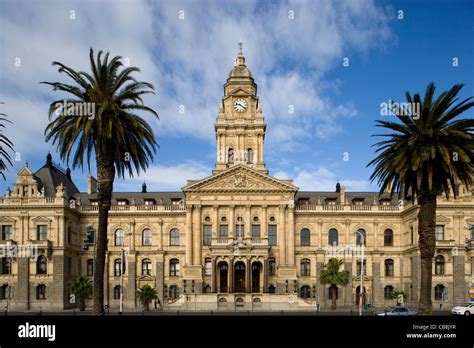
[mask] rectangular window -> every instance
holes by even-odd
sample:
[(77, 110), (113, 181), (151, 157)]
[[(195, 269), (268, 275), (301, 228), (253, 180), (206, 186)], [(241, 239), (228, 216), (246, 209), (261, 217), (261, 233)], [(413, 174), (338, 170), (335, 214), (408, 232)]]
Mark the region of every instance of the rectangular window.
[(212, 233), (212, 225), (203, 225), (203, 245), (209, 246), (211, 245)]
[(145, 205), (153, 205), (155, 204), (155, 200), (152, 200), (148, 199), (144, 201)]
[(128, 201), (126, 200), (118, 200), (117, 203), (117, 205), (122, 206), (124, 206), (128, 204)]
[(268, 244), (271, 246), (275, 246), (277, 243), (277, 226), (272, 224), (273, 225), (268, 225)]
[(226, 241), (228, 237), (228, 225), (220, 225), (220, 228), (219, 237), (221, 241)]
[(260, 225), (252, 225), (252, 241), (257, 243), (260, 242)]
[(212, 265), (211, 261), (206, 261), (205, 264), (205, 274), (206, 276), (210, 276), (212, 273)]
[(4, 240), (11, 240), (12, 238), (12, 226), (10, 225), (3, 225), (2, 228), (1, 235), (1, 239)]
[(23, 188), (23, 197), (27, 197), (28, 195), (28, 187), (29, 186), (25, 185), (21, 188)]
[(37, 240), (47, 240), (47, 225), (37, 225)]
[(270, 277), (271, 276), (275, 276), (276, 272), (276, 268), (275, 261), (274, 259), (270, 259), (268, 263), (269, 268), (268, 272)]
[(444, 240), (444, 225), (436, 225), (435, 230), (435, 236), (436, 240)]
[(244, 225), (242, 224), (237, 224), (236, 227), (236, 237), (239, 238), (243, 238), (244, 236)]

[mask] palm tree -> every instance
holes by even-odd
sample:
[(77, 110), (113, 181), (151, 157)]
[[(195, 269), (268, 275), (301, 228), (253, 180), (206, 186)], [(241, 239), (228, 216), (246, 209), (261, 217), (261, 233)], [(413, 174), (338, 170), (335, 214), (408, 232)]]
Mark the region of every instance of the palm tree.
[(137, 291), (138, 298), (141, 303), (143, 304), (144, 308), (145, 311), (149, 311), (149, 305), (151, 301), (157, 299), (158, 297), (156, 289), (151, 287), (150, 285), (144, 285), (138, 290)]
[[(141, 71), (135, 67), (123, 67), (120, 56), (116, 56), (109, 61), (109, 53), (102, 59), (102, 51), (98, 53), (95, 61), (92, 48), (90, 54), (91, 74), (77, 71), (59, 62), (53, 62), (53, 66), (59, 66), (59, 73), (64, 73), (74, 81), (73, 85), (57, 82), (41, 82), (53, 86), (53, 90), (59, 90), (70, 94), (73, 98), (52, 102), (49, 109), (49, 117), (51, 121), (45, 130), (46, 140), (56, 144), (62, 160), (68, 162), (73, 153), (72, 168), (83, 167), (86, 156), (89, 170), (91, 154), (95, 152), (98, 182), (98, 227), (94, 274), (93, 315), (104, 315), (103, 294), (105, 254), (107, 246), (107, 224), (115, 175), (123, 178), (126, 171), (132, 177), (135, 168), (137, 175), (142, 170), (146, 170), (158, 146), (151, 128), (147, 122), (134, 112), (145, 111), (158, 118), (157, 113), (143, 103), (142, 96), (148, 93), (153, 93), (154, 87), (148, 83), (138, 81), (130, 74)], [(95, 110), (94, 114), (86, 113), (77, 114), (73, 111), (85, 106), (90, 110)], [(78, 108), (69, 108), (70, 104)]]
[(378, 155), (368, 165), (375, 165), (374, 173), (370, 176), (371, 181), (378, 179), (380, 194), (389, 187), (392, 195), (397, 192), (400, 199), (411, 198), (413, 202), (417, 200), (419, 207), (418, 215), (419, 225), (418, 229), (419, 239), (421, 278), (420, 294), (418, 310), (418, 315), (430, 315), (432, 308), (431, 294), (432, 278), (432, 260), (435, 249), (436, 197), (444, 192), (448, 199), (451, 190), (456, 198), (455, 185), (462, 183), (468, 187), (472, 184), (474, 154), (473, 119), (453, 120), (474, 105), (470, 97), (459, 102), (457, 96), (463, 85), (457, 84), (434, 99), (435, 85), (432, 83), (428, 85), (423, 101), (418, 93), (412, 97), (407, 91), (406, 96), (408, 103), (420, 107), (420, 114), (415, 117), (396, 115), (402, 123), (377, 120), (375, 126), (389, 129), (392, 133), (375, 135), (387, 138), (375, 144)]
[(91, 296), (93, 292), (93, 288), (91, 279), (87, 277), (83, 276), (77, 276), (71, 280), (70, 289), (71, 293), (75, 295), (75, 299), (79, 305), (80, 311), (85, 311), (85, 299)]
[[(7, 128), (4, 123), (11, 123), (11, 121), (7, 119), (7, 115), (3, 113), (0, 113), (0, 174), (5, 181), (6, 178), (4, 172), (7, 168), (7, 163), (12, 166), (11, 158), (8, 151), (13, 149), (13, 144), (6, 135), (3, 134), (3, 128)], [(3, 148), (4, 145), (7, 149)]]
[(335, 258), (331, 258), (328, 263), (324, 265), (319, 279), (322, 284), (330, 284), (332, 304), (330, 309), (335, 310), (336, 308), (336, 292), (337, 286), (344, 286), (348, 284), (349, 278), (349, 273), (347, 270), (339, 271), (340, 266), (342, 266), (344, 261)]
[(397, 300), (397, 306), (401, 306), (401, 303), (398, 301), (399, 297), (402, 297), (404, 303), (408, 298), (408, 296), (404, 291), (400, 290), (394, 290), (391, 296), (391, 298)]

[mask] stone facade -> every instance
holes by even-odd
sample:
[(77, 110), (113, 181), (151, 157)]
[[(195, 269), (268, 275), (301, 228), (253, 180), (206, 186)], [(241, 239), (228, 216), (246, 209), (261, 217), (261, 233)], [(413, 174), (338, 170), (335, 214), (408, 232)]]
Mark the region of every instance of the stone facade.
[[(417, 231), (417, 205), (407, 201), (400, 202), (375, 192), (348, 192), (338, 184), (335, 192), (300, 192), (291, 180), (280, 180), (269, 175), (264, 162), (264, 141), (266, 127), (257, 94), (257, 88), (241, 50), (224, 86), (224, 93), (215, 124), (217, 149), (216, 165), (211, 175), (200, 180), (189, 180), (180, 192), (147, 192), (145, 185), (140, 192), (114, 193), (109, 219), (108, 246), (105, 277), (106, 290), (105, 303), (115, 310), (119, 307), (119, 292), (123, 281), (124, 308), (137, 308), (136, 290), (147, 283), (158, 290), (160, 308), (167, 310), (282, 310), (313, 309), (317, 300), (322, 308), (330, 306), (329, 287), (318, 282), (323, 266), (332, 256), (343, 260), (343, 268), (350, 272), (349, 284), (338, 289), (338, 306), (355, 307), (361, 279), (365, 290), (365, 302), (377, 307), (396, 304), (389, 296), (391, 290), (405, 290), (410, 305), (418, 301), (420, 265)], [(77, 192), (69, 174), (52, 164), (50, 155), (44, 168), (34, 174), (27, 165), (20, 171), (13, 190), (8, 189), (0, 204), (1, 247), (33, 245), (46, 260), (44, 266), (35, 259), (14, 256), (9, 266), (2, 265), (0, 303), (16, 310), (61, 309), (70, 308), (68, 287), (71, 278), (79, 274), (92, 276), (94, 245), (84, 245), (88, 229), (97, 230), (96, 180), (89, 176), (89, 192)], [(469, 235), (468, 226), (474, 224), (474, 193), (460, 185), (458, 199), (438, 198), (436, 255), (433, 261), (433, 306), (458, 304), (467, 300), (472, 271), (472, 251), (465, 251), (464, 238)], [(365, 235), (365, 270), (362, 280), (354, 252), (357, 231)], [(126, 254), (126, 268), (122, 278), (120, 271), (122, 253)], [(53, 173), (53, 179), (48, 182), (46, 173)]]

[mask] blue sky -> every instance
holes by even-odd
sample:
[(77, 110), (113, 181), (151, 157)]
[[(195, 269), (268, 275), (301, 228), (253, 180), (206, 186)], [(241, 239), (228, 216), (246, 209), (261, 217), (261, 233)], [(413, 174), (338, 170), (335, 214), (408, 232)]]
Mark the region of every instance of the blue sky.
[[(61, 96), (39, 81), (68, 81), (50, 65), (54, 59), (79, 70), (88, 70), (88, 52), (90, 47), (126, 57), (143, 71), (136, 78), (155, 84), (158, 94), (144, 100), (160, 114), (160, 121), (150, 120), (160, 145), (155, 161), (146, 173), (133, 179), (116, 180), (115, 191), (139, 191), (144, 179), (151, 191), (179, 190), (190, 179), (198, 179), (210, 174), (215, 162), (214, 123), (227, 74), (231, 69), (241, 39), (247, 64), (254, 75), (267, 124), (265, 144), (265, 160), (271, 175), (292, 179), (301, 190), (333, 190), (338, 179), (352, 191), (377, 190), (376, 185), (368, 182), (372, 170), (365, 165), (375, 156), (370, 135), (379, 132), (374, 126), (374, 120), (390, 116), (380, 116), (380, 103), (390, 100), (404, 101), (405, 91), (424, 93), (427, 84), (434, 81), (439, 93), (460, 82), (465, 83), (460, 98), (474, 95), (474, 7), (472, 1), (276, 1), (268, 2), (246, 1), (228, 1), (225, 6), (219, 1), (52, 1), (0, 0), (0, 93), (1, 109), (14, 123), (5, 130), (14, 143), (19, 159), (7, 173), (7, 181), (0, 183), (2, 192), (12, 184), (26, 159), (34, 171), (43, 165), (48, 150), (59, 161), (54, 147), (44, 141), (43, 131), (48, 122), (47, 105)], [(82, 191), (87, 188), (87, 169), (73, 171), (73, 179)], [(343, 67), (343, 58), (349, 58), (349, 66)], [(183, 115), (179, 113), (179, 105), (186, 107)], [(294, 114), (287, 113), (290, 105), (294, 106)], [(452, 63), (455, 57), (460, 61), (456, 68)], [(403, 19), (398, 19), (399, 11), (403, 11)], [(473, 117), (472, 110), (463, 117)], [(350, 159), (344, 162), (345, 151)]]

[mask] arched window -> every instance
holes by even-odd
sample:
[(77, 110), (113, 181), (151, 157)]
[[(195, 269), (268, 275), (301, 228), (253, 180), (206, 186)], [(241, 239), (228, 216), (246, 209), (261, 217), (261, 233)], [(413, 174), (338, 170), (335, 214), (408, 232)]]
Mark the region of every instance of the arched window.
[(389, 277), (393, 277), (394, 275), (394, 263), (393, 259), (386, 259), (385, 262), (385, 276)]
[(152, 234), (150, 229), (144, 229), (142, 232), (142, 245), (145, 246), (151, 246), (152, 244)]
[(37, 274), (47, 274), (47, 260), (45, 256), (44, 255), (40, 255), (37, 260)]
[(36, 299), (39, 300), (45, 300), (46, 298), (46, 286), (43, 284), (39, 284), (36, 288)]
[(11, 258), (9, 257), (2, 257), (0, 260), (0, 274), (2, 274), (6, 275), (11, 273)]
[(247, 164), (252, 164), (253, 162), (253, 151), (250, 147), (248, 150), (247, 148)]
[(142, 262), (142, 276), (145, 275), (151, 275), (152, 265), (152, 263), (150, 259), (143, 259)]
[(302, 259), (300, 265), (300, 272), (301, 276), (310, 276), (310, 266), (311, 264), (309, 259)]
[(114, 288), (114, 299), (120, 299), (121, 287), (120, 285), (116, 285)]
[(171, 285), (169, 288), (169, 297), (173, 299), (175, 299), (177, 298), (179, 294), (177, 285)]
[(309, 246), (310, 244), (310, 233), (309, 229), (305, 228), (303, 228), (300, 232), (300, 245), (303, 246)]
[(435, 300), (440, 301), (444, 299), (442, 298), (446, 296), (446, 293), (444, 285), (439, 284), (435, 286), (435, 293), (434, 298), (435, 296)]
[(360, 246), (364, 245), (365, 247), (366, 243), (366, 233), (364, 229), (358, 229), (356, 233), (356, 245)]
[(122, 260), (120, 259), (115, 259), (114, 262), (114, 276), (121, 276), (121, 266)]
[(210, 276), (212, 273), (212, 263), (210, 258), (206, 258), (205, 261), (205, 268), (204, 273), (206, 276)]
[(331, 285), (331, 286), (327, 288), (327, 290), (328, 300), (332, 300), (332, 291), (334, 288), (336, 296), (336, 300), (338, 299), (339, 295), (338, 287), (335, 285)]
[(445, 271), (445, 260), (443, 256), (442, 255), (438, 255), (435, 259), (435, 274), (438, 275), (444, 275)]
[(393, 298), (392, 297), (394, 292), (394, 290), (393, 286), (389, 285), (384, 288), (384, 299), (388, 300)]
[(276, 290), (275, 286), (271, 285), (270, 285), (268, 289), (268, 292), (274, 294)]
[(228, 151), (228, 162), (229, 164), (233, 164), (234, 162), (234, 150), (231, 148), (229, 148)]
[(88, 259), (87, 262), (87, 270), (86, 272), (87, 276), (93, 276), (94, 270), (94, 263), (93, 259)]
[(170, 262), (170, 276), (179, 276), (180, 274), (180, 269), (179, 260), (177, 259), (171, 259)]
[(393, 231), (390, 229), (386, 229), (384, 232), (384, 246), (393, 246)]
[(306, 285), (300, 288), (300, 298), (304, 299), (308, 299), (311, 298), (311, 290), (310, 286)]
[(338, 244), (338, 232), (336, 229), (332, 228), (329, 230), (328, 237), (328, 244), (331, 246), (337, 246)]
[(124, 244), (124, 231), (121, 229), (117, 229), (115, 232), (115, 238), (114, 236), (115, 246), (123, 246)]
[(173, 246), (179, 246), (180, 242), (180, 234), (178, 229), (174, 228), (170, 230), (170, 245)]
[(276, 265), (275, 258), (269, 258), (268, 261), (268, 275), (270, 276), (274, 276), (276, 273)]
[[(361, 265), (362, 265), (360, 260), (357, 260), (357, 276), (360, 276), (361, 274), (362, 269)], [(365, 275), (367, 274), (366, 265), (366, 260), (363, 260), (363, 274)]]

